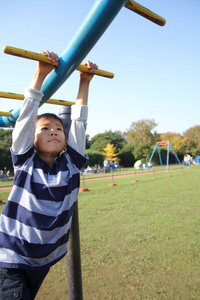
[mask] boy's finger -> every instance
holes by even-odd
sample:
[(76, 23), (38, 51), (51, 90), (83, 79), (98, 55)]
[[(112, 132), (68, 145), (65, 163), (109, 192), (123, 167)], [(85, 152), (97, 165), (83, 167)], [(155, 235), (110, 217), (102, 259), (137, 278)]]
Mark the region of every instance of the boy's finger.
[(94, 72), (97, 68), (98, 70), (98, 66), (96, 64), (89, 61), (87, 61), (83, 64), (85, 64), (91, 72)]
[(50, 52), (47, 50), (45, 51), (41, 50), (40, 53), (41, 54), (45, 55), (49, 60), (52, 60)]
[(51, 54), (51, 58), (53, 62), (54, 62), (58, 60), (58, 57), (56, 53), (53, 52), (49, 53)]
[(40, 53), (41, 54), (45, 55), (48, 59), (53, 61), (54, 62), (59, 60), (59, 58), (57, 54), (51, 51), (50, 53), (47, 49), (46, 51), (41, 50)]
[(39, 53), (45, 55), (46, 57), (46, 55), (45, 51), (41, 50), (40, 51)]

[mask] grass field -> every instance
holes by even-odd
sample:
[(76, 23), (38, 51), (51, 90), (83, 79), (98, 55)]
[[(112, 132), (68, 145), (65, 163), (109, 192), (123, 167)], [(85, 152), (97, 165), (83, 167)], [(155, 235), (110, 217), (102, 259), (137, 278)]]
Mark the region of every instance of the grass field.
[[(184, 174), (180, 176), (180, 169), (174, 169), (169, 173), (173, 176), (168, 178), (168, 172), (156, 173), (156, 179), (152, 179), (153, 173), (142, 174), (137, 177), (138, 182), (132, 182), (133, 176), (113, 178), (116, 186), (108, 186), (112, 179), (97, 180), (84, 182), (89, 192), (79, 193), (79, 214), (81, 249), (82, 267), (83, 295), (85, 300), (109, 299), (107, 300), (152, 299), (187, 300), (200, 299), (200, 203), (199, 199), (200, 191), (199, 178), (200, 166), (193, 166), (183, 170)], [(66, 258), (64, 258), (51, 269), (42, 286), (36, 300), (57, 299), (62, 300), (67, 299)], [(0, 199), (6, 200), (9, 191), (0, 191)]]

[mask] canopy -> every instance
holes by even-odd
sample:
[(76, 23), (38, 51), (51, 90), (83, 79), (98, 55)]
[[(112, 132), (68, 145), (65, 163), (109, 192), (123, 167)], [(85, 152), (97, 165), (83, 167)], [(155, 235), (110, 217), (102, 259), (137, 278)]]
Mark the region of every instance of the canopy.
[(135, 162), (134, 167), (134, 168), (139, 169), (141, 168), (139, 167), (141, 164), (145, 164), (145, 162), (141, 160), (139, 160)]
[(200, 164), (200, 156), (198, 156), (194, 159), (197, 164)]

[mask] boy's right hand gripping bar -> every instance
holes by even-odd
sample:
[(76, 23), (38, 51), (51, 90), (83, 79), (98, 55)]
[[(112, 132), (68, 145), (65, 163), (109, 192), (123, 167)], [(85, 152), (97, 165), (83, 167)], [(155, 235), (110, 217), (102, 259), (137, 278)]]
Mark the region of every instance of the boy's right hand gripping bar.
[[(59, 63), (59, 61), (53, 62), (49, 61), (47, 57), (44, 55), (39, 53), (33, 52), (10, 46), (5, 46), (4, 45), (3, 50), (4, 53), (29, 59), (40, 61), (51, 64), (57, 66)], [(103, 70), (98, 69), (93, 72), (90, 72), (86, 66), (82, 64), (80, 64), (77, 68), (76, 70), (89, 73), (93, 73), (96, 75), (103, 76), (101, 77), (113, 78), (114, 76), (114, 74), (110, 72)]]

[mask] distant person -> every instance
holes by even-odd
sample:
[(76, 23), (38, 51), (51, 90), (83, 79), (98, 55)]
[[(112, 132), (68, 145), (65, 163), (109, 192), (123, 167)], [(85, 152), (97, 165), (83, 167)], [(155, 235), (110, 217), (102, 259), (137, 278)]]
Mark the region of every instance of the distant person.
[(187, 155), (184, 155), (184, 165), (190, 167), (191, 161), (191, 156), (189, 154), (185, 154)]
[(104, 170), (106, 174), (108, 171), (109, 165), (108, 160), (105, 159), (103, 163), (104, 167)]
[(8, 180), (8, 176), (7, 171), (8, 173), (7, 168), (8, 167), (4, 167), (3, 176), (6, 180), (7, 182)]
[(88, 165), (86, 169), (85, 170), (86, 174), (92, 174), (92, 168)]

